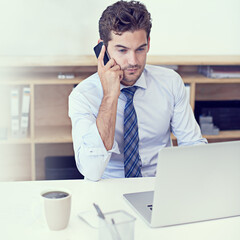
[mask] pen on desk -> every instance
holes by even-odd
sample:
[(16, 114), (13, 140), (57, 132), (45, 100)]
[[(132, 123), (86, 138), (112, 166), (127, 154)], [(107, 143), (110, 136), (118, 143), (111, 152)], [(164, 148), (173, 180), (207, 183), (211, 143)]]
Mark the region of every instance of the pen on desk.
[[(94, 206), (98, 214), (98, 216), (104, 220), (106, 226), (110, 232), (112, 236), (112, 239), (115, 240), (121, 240), (121, 239), (115, 225), (115, 223), (113, 219), (110, 220), (112, 220), (113, 228), (112, 227), (106, 220), (104, 215), (101, 210), (97, 204), (93, 203)], [(114, 233), (113, 231), (114, 228)]]
[(114, 219), (112, 218), (111, 220), (114, 231), (115, 231), (116, 237), (117, 240), (121, 240), (121, 238), (116, 226), (115, 223)]
[(105, 217), (101, 210), (97, 204), (93, 203), (94, 206), (97, 212), (99, 217), (105, 220)]

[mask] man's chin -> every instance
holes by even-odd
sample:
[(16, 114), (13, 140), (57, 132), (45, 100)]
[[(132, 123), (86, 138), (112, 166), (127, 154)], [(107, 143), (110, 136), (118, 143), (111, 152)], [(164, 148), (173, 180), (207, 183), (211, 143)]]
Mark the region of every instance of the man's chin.
[(135, 85), (134, 84), (139, 78), (140, 77), (131, 79), (127, 78), (125, 78), (120, 82), (124, 85), (129, 86)]
[(139, 78), (141, 75), (141, 74), (136, 75), (138, 76), (134, 75), (124, 75), (123, 80), (120, 82), (124, 85), (126, 85), (130, 86), (134, 84)]

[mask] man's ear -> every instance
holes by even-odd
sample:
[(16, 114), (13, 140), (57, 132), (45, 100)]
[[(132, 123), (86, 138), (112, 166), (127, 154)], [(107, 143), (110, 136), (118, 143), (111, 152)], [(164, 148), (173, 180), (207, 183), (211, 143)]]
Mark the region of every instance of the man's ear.
[(150, 36), (148, 39), (148, 44), (147, 42), (148, 46), (146, 47), (148, 47), (147, 52), (149, 51), (150, 47)]

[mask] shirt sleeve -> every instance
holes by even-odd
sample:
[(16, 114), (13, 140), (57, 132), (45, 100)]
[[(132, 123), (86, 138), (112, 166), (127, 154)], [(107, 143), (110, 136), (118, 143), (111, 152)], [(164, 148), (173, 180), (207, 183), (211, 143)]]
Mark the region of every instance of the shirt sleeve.
[(96, 121), (97, 116), (92, 112), (92, 107), (89, 102), (84, 95), (77, 91), (73, 91), (69, 97), (69, 116), (72, 122), (72, 131), (73, 145), (75, 154), (75, 158), (78, 169), (86, 178), (93, 181), (97, 181), (101, 178), (106, 167), (110, 159), (113, 152), (120, 153), (117, 142), (114, 140), (113, 146), (111, 150), (107, 151), (104, 145), (97, 128)]
[(177, 73), (177, 79), (173, 83), (174, 104), (174, 108), (173, 115), (171, 121), (171, 126), (173, 134), (176, 136), (179, 147), (181, 145), (193, 145), (198, 144), (207, 143), (206, 139), (202, 137), (199, 125), (198, 124), (195, 119), (192, 109), (189, 102), (184, 84), (182, 79)]

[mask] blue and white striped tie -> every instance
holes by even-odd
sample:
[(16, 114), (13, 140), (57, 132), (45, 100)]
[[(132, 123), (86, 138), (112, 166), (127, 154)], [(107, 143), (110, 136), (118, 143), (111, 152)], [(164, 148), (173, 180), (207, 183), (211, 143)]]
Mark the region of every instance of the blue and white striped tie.
[(135, 86), (129, 88), (125, 88), (121, 90), (127, 98), (127, 100), (124, 111), (124, 161), (125, 177), (142, 177), (141, 170), (142, 165), (139, 153), (139, 140), (138, 131), (137, 116), (134, 108), (133, 101), (133, 97), (137, 87)]

